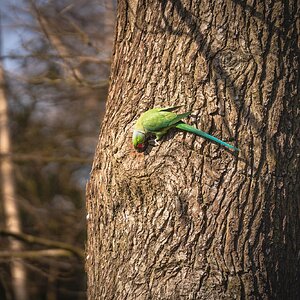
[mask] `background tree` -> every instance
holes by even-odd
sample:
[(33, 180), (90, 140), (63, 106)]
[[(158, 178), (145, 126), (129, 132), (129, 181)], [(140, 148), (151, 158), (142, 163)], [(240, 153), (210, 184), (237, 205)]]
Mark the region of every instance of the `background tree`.
[[(18, 233), (4, 226), (6, 219), (2, 196), (0, 196), (0, 299), (16, 299), (16, 289), (12, 284), (10, 268), (18, 258), (22, 257), (23, 265), (27, 272), (27, 281), (28, 299), (86, 299), (86, 290), (84, 266), (85, 220), (86, 215), (84, 197), (85, 184), (88, 177), (99, 130), (99, 123), (104, 111), (110, 65), (111, 44), (114, 18), (114, 2), (96, 1), (40, 1), (1, 1), (3, 44), (4, 51), (1, 57), (4, 63), (6, 94), (9, 106), (9, 123), (12, 139), (12, 147), (8, 153), (1, 153), (0, 161), (9, 160), (13, 162), (16, 191), (15, 200), (18, 206), (23, 232)], [(9, 251), (9, 241), (20, 241), (23, 247), (22, 251)]]
[[(14, 166), (10, 156), (6, 154), (11, 152), (11, 138), (9, 124), (8, 101), (7, 101), (4, 77), (4, 73), (1, 60), (0, 62), (0, 124), (0, 151), (1, 159), (0, 161), (1, 197), (3, 204), (3, 211), (5, 222), (5, 226), (8, 231), (18, 233), (22, 232), (21, 224), (16, 194), (16, 188), (14, 176)], [(27, 300), (26, 275), (26, 270), (21, 260), (13, 260), (10, 265), (10, 269), (12, 285), (15, 291), (15, 300)], [(9, 241), (9, 250), (14, 251), (22, 251), (22, 245), (18, 240)], [(1, 33), (0, 35), (0, 55), (1, 53)]]
[[(119, 1), (113, 65), (107, 108), (94, 161), (91, 179), (87, 189), (88, 229), (87, 262), (89, 299), (299, 299), (299, 154), (299, 96), (299, 12), (296, 1), (189, 1), (167, 0), (163, 1)], [(190, 123), (226, 141), (234, 141), (241, 151), (237, 157), (223, 148), (191, 134), (171, 132), (158, 147), (148, 147), (145, 153), (136, 153), (131, 146), (131, 130), (137, 116), (147, 108), (183, 104), (182, 110), (194, 112)]]

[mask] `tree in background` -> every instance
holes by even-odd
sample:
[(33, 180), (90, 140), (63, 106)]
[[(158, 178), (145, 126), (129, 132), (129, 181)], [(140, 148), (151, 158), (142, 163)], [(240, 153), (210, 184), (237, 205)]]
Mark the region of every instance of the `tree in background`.
[[(107, 108), (94, 161), (91, 177), (87, 190), (88, 228), (87, 262), (88, 282), (88, 296), (92, 299), (299, 299), (299, 252), (300, 248), (299, 207), (299, 96), (299, 12), (296, 1), (209, 1), (168, 0), (164, 1), (119, 1), (115, 46)], [(170, 132), (158, 147), (148, 147), (145, 153), (134, 152), (131, 140), (132, 128), (137, 117), (148, 108), (183, 104), (182, 110), (194, 112), (189, 123), (226, 141), (234, 141), (240, 149), (238, 157), (214, 144), (191, 134)]]
[[(6, 93), (10, 109), (9, 122), (12, 139), (12, 149), (10, 153), (3, 154), (1, 158), (8, 157), (14, 162), (14, 176), (16, 180), (16, 198), (23, 227), (23, 233), (11, 232), (4, 224), (5, 217), (3, 207), (0, 208), (1, 217), (0, 280), (0, 299), (17, 299), (10, 280), (9, 264), (22, 256), (27, 273), (27, 291), (29, 299), (85, 299), (85, 281), (83, 252), (85, 236), (85, 216), (84, 191), (97, 138), (97, 134), (104, 109), (110, 65), (111, 44), (114, 18), (113, 2), (83, 1), (70, 2), (68, 1), (53, 1), (46, 3), (31, 1), (20, 1), (17, 6), (12, 6), (8, 0), (3, 10), (2, 31), (11, 30), (15, 35), (20, 34), (22, 43), (13, 51), (3, 54), (2, 59), (6, 64)], [(8, 252), (8, 239), (21, 241), (24, 250), (17, 252)]]
[[(16, 187), (14, 175), (14, 166), (11, 157), (6, 154), (11, 153), (11, 138), (9, 124), (8, 101), (6, 95), (4, 72), (1, 60), (0, 63), (0, 126), (0, 188), (0, 195), (2, 202), (5, 227), (8, 232), (13, 232), (18, 234), (22, 234), (21, 221), (17, 202), (16, 191)], [(27, 300), (27, 286), (26, 281), (27, 277), (26, 270), (24, 266), (24, 262), (18, 259), (13, 259), (10, 264), (10, 270), (12, 286), (15, 293), (15, 299), (20, 300)], [(19, 252), (23, 250), (21, 241), (15, 240), (9, 240), (9, 251)], [(0, 44), (0, 54), (1, 52), (1, 42)]]

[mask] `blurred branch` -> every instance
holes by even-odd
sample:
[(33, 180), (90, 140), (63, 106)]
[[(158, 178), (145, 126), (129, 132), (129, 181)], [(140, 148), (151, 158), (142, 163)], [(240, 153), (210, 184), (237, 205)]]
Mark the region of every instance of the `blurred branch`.
[(82, 42), (87, 45), (92, 45), (92, 42), (87, 34), (72, 20), (68, 16), (64, 15), (64, 19), (66, 19), (73, 28), (78, 34), (81, 38)]
[[(53, 24), (49, 20), (39, 9), (34, 2), (35, 1), (31, 1), (32, 8), (35, 13), (37, 19), (42, 30), (50, 43), (56, 51), (61, 59), (63, 63), (63, 68), (67, 77), (74, 80), (78, 83), (84, 86), (96, 88), (97, 87), (102, 87), (104, 83), (96, 83), (88, 82), (84, 77), (78, 66), (77, 67), (73, 66), (74, 64), (72, 60), (73, 56), (69, 49), (65, 45), (62, 41), (58, 34), (57, 34), (53, 28)], [(77, 34), (79, 31), (81, 38), (82, 36), (86, 43), (87, 36), (73, 21), (72, 24), (73, 28), (76, 28)]]
[(88, 163), (92, 163), (92, 158), (71, 157), (63, 157), (49, 156), (45, 156), (30, 154), (19, 154), (5, 153), (1, 153), (0, 155), (0, 159), (7, 157), (9, 157), (14, 161), (28, 161), (49, 162), (55, 162), (76, 163), (80, 163), (84, 164)]
[(0, 258), (32, 258), (30, 259), (38, 258), (46, 256), (54, 257), (61, 256), (68, 257), (72, 256), (72, 252), (71, 254), (70, 251), (62, 249), (48, 249), (46, 250), (42, 250), (22, 251), (0, 251)]
[(0, 60), (7, 59), (15, 59), (34, 58), (42, 58), (46, 59), (53, 58), (53, 59), (62, 58), (66, 59), (75, 58), (81, 62), (91, 62), (107, 64), (111, 64), (111, 60), (109, 59), (101, 59), (93, 56), (75, 55), (64, 55), (64, 56), (52, 54), (44, 54), (37, 53), (33, 54), (29, 54), (23, 55), (14, 54), (4, 55), (0, 56)]
[[(0, 252), (0, 257), (19, 256), (17, 257), (28, 257), (32, 255), (35, 256), (70, 256), (70, 252), (76, 255), (79, 259), (84, 259), (84, 251), (76, 246), (73, 246), (67, 243), (55, 241), (26, 234), (22, 233), (18, 233), (2, 229), (0, 229), (0, 236), (9, 236), (24, 242), (31, 244), (37, 244), (49, 247), (58, 248), (58, 249), (37, 250), (33, 251), (18, 251), (14, 252), (4, 251)], [(24, 252), (28, 253), (23, 256), (20, 253), (26, 253)], [(12, 255), (7, 255), (6, 253), (10, 253)], [(64, 253), (68, 251), (68, 255)]]
[[(12, 72), (7, 72), (9, 76), (14, 78), (14, 80), (25, 83), (34, 85), (43, 84), (57, 84), (66, 83), (70, 85), (77, 83), (69, 77), (65, 78), (58, 78), (52, 79), (44, 76), (47, 74), (38, 76), (33, 76), (29, 78), (26, 76), (21, 76), (16, 74)], [(103, 88), (108, 86), (109, 82), (108, 80), (102, 80), (97, 83), (98, 84), (94, 84), (82, 85), (84, 86), (95, 89), (99, 88)]]
[[(50, 43), (58, 53), (59, 57), (63, 59), (63, 57), (69, 56), (67, 49), (63, 44), (59, 38), (55, 35), (51, 29), (51, 25), (47, 19), (40, 11), (33, 1), (31, 1), (31, 4), (34, 12), (42, 30)], [(66, 74), (70, 74), (70, 70), (72, 72), (71, 76), (75, 78), (76, 80), (81, 82), (81, 80), (79, 77), (80, 74), (74, 70), (69, 60), (63, 60), (64, 62), (65, 67), (64, 67)]]
[[(39, 258), (39, 263), (45, 264), (51, 266), (53, 265), (58, 268), (64, 272), (71, 270), (74, 266), (74, 260), (70, 261), (71, 260), (61, 260), (55, 259), (54, 261), (52, 257), (43, 256)], [(38, 264), (33, 264), (31, 261), (27, 260), (23, 260), (23, 264), (25, 265), (27, 269), (32, 271), (42, 276), (47, 278), (49, 277), (49, 273)], [(4, 259), (6, 258), (2, 259), (2, 262), (7, 259)]]

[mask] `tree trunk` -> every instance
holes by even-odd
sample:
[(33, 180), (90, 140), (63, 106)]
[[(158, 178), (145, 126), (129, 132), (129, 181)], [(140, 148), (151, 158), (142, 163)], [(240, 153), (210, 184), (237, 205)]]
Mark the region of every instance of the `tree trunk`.
[[(6, 230), (16, 233), (21, 233), (21, 223), (15, 188), (15, 184), (13, 170), (13, 163), (11, 157), (11, 144), (9, 128), (8, 105), (5, 92), (5, 88), (4, 71), (0, 60), (0, 181), (0, 192), (3, 208), (3, 213), (5, 221)], [(21, 259), (12, 259), (10, 266), (11, 275), (13, 292), (15, 300), (27, 300), (26, 274), (26, 269)], [(19, 241), (11, 240), (9, 245), (10, 251), (22, 251), (22, 243)], [(0, 41), (1, 39), (1, 32), (0, 33)], [(0, 48), (1, 46), (1, 40), (0, 42)], [(1, 25), (0, 30), (1, 31)]]
[[(299, 299), (299, 252), (300, 248), (299, 207), (299, 104), (298, 100), (299, 86), (299, 19), (296, 0), (289, 3), (282, 1), (182, 1), (119, 1), (115, 46), (109, 97), (87, 193), (88, 226), (87, 263), (89, 299)], [(217, 145), (188, 133), (170, 131), (158, 147), (148, 147), (144, 153), (136, 153), (131, 144), (132, 128), (137, 117), (148, 108), (183, 104), (181, 111), (193, 111), (192, 117), (187, 122), (226, 141), (230, 141), (240, 149), (238, 156)]]

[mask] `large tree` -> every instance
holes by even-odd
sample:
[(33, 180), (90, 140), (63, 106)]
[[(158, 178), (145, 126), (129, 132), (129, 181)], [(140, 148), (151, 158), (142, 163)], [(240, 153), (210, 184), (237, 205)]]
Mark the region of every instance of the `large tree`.
[[(91, 299), (299, 299), (299, 252), (300, 248), (299, 207), (299, 121), (299, 9), (297, 1), (240, 1), (236, 0), (218, 1), (203, 0), (127, 1), (121, 0), (118, 5), (118, 13), (111, 81), (106, 113), (87, 190), (88, 232), (87, 254), (88, 294)], [(182, 111), (191, 110), (193, 115), (189, 123), (239, 147), (239, 155), (235, 155), (223, 148), (191, 134), (171, 131), (157, 147), (148, 147), (144, 153), (135, 152), (131, 144), (132, 127), (138, 115), (149, 108), (183, 104)]]

